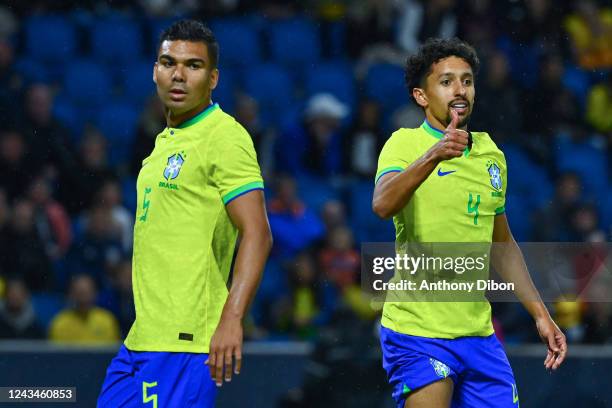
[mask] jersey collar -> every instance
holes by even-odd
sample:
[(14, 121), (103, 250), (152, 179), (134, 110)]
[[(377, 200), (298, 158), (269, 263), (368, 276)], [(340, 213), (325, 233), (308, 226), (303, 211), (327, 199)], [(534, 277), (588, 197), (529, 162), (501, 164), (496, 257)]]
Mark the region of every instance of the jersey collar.
[[(430, 135), (438, 139), (442, 139), (444, 135), (444, 131), (438, 129), (434, 127), (425, 119), (421, 127), (422, 128)], [(471, 150), (466, 147), (464, 151), (464, 156), (467, 157)], [(473, 140), (472, 138), (472, 142), (473, 144)]]
[(182, 129), (195, 124), (201, 121), (211, 114), (211, 113), (219, 108), (218, 103), (214, 103), (209, 105), (199, 113), (193, 117), (183, 122), (174, 128)]

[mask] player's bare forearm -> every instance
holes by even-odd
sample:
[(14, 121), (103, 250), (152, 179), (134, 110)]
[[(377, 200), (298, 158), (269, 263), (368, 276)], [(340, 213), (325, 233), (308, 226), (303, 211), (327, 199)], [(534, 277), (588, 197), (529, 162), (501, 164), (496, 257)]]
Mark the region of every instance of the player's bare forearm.
[(382, 176), (376, 185), (373, 197), (372, 206), (373, 211), (379, 216), (386, 219), (395, 215), (407, 205), (415, 191), (430, 175), (441, 161), (448, 160), (461, 156), (468, 143), (468, 132), (457, 128), (459, 120), (457, 113), (451, 110), (452, 120), (444, 132), (444, 137), (430, 148), (427, 152), (399, 174), (395, 173), (390, 173)]
[(544, 362), (546, 368), (555, 370), (561, 365), (565, 358), (567, 351), (567, 345), (565, 336), (553, 320), (545, 306), (530, 276), (521, 251), (511, 233), (505, 214), (495, 216), (493, 236), (494, 244), (491, 255), (492, 264), (505, 282), (514, 282), (514, 291), (518, 298), (530, 314), (534, 318), (539, 335), (548, 348), (547, 356)]
[(409, 166), (407, 169), (399, 173), (391, 173), (383, 175), (376, 185), (373, 196), (372, 207), (373, 211), (380, 217), (385, 219), (393, 216), (407, 205), (416, 190), (427, 178), (436, 167), (439, 162), (433, 155), (428, 152)]
[(493, 236), (492, 263), (495, 269), (505, 281), (514, 283), (514, 291), (517, 297), (534, 319), (549, 317), (549, 313), (544, 305), (527, 269), (522, 253), (510, 231), (505, 213), (495, 216)]
[(236, 199), (227, 205), (226, 209), (234, 225), (238, 228), (241, 238), (233, 273), (233, 279), (229, 294), (224, 306), (219, 323), (211, 339), (208, 363), (212, 377), (217, 386), (221, 386), (224, 380), (230, 382), (232, 377), (232, 367), (235, 374), (240, 374), (242, 359), (242, 347), (243, 333), (242, 320), (259, 284), (264, 266), (272, 245), (272, 237), (266, 213), (263, 193), (259, 190), (248, 193)]

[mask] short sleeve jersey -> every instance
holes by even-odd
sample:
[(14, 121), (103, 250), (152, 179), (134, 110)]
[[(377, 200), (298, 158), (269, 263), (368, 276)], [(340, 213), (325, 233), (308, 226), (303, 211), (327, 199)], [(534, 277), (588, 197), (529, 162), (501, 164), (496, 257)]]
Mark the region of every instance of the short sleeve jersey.
[[(463, 156), (441, 162), (417, 189), (408, 203), (394, 218), (396, 233), (396, 244), (416, 242), (431, 243), (454, 242), (491, 242), (495, 215), (505, 212), (506, 172), (506, 161), (502, 152), (485, 132), (471, 132), (473, 142), (470, 150), (466, 149)], [(382, 324), (390, 329), (407, 334), (435, 338), (454, 338), (464, 336), (486, 336), (493, 332), (491, 321), (491, 310), (489, 302), (389, 302), (384, 304)], [(381, 151), (376, 178), (376, 183), (384, 174), (403, 171), (443, 137), (443, 131), (436, 129), (426, 121), (417, 129), (403, 128), (393, 133)]]
[(133, 283), (136, 319), (124, 343), (129, 350), (208, 353), (211, 337), (218, 324), (221, 312), (228, 294), (227, 283), (238, 232), (229, 217), (225, 206), (239, 196), (255, 189), (263, 189), (263, 182), (251, 138), (240, 124), (214, 104), (193, 118), (176, 128), (166, 128), (157, 136), (153, 152), (143, 162), (137, 181), (137, 210), (134, 230)]

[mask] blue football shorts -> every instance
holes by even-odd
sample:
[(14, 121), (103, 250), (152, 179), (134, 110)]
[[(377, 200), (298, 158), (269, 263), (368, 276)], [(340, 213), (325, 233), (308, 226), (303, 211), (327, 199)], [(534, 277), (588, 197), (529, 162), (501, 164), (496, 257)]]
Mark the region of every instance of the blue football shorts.
[(130, 408), (134, 407), (143, 408), (181, 408), (186, 407), (213, 408), (216, 392), (216, 387), (211, 377), (209, 369), (205, 363), (209, 354), (170, 352), (147, 352), (131, 351), (122, 345), (118, 353), (112, 361), (108, 369), (97, 404), (97, 408)]
[(402, 334), (381, 326), (380, 337), (383, 359), (383, 366), (387, 373), (389, 381), (393, 389), (393, 396), (398, 408), (403, 408), (406, 400), (411, 392), (436, 381), (449, 377), (453, 380), (454, 387), (451, 408), (519, 408), (518, 393), (513, 373), (504, 350), (494, 334), (484, 337), (463, 337), (452, 339), (429, 338)]

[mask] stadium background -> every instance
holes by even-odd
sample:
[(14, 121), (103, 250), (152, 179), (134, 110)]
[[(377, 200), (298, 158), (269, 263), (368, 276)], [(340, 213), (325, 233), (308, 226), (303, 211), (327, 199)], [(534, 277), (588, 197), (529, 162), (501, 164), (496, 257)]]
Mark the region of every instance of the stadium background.
[[(252, 406), (274, 406), (268, 401), (284, 400), (279, 406), (391, 406), (375, 338), (378, 312), (359, 296), (359, 243), (394, 240), (392, 223), (377, 219), (370, 208), (377, 154), (393, 129), (420, 125), (423, 115), (408, 99), (403, 77), (404, 58), (429, 36), (458, 36), (474, 45), (482, 62), (471, 129), (488, 131), (506, 154), (509, 169), (508, 218), (517, 241), (609, 242), (612, 224), (610, 157), (612, 142), (612, 6), (601, 1), (557, 2), (550, 0), (365, 0), (259, 1), (253, 0), (179, 1), (7, 1), (0, 8), (0, 299), (0, 338), (11, 339), (0, 347), (4, 367), (0, 385), (53, 385), (53, 380), (86, 381), (81, 394), (94, 399), (114, 346), (84, 352), (83, 345), (106, 344), (123, 338), (133, 318), (130, 256), (137, 172), (165, 123), (151, 78), (159, 32), (179, 17), (194, 17), (209, 23), (220, 44), (220, 83), (212, 97), (252, 134), (266, 182), (267, 206), (276, 243), (245, 329), (251, 355), (242, 378), (222, 392), (219, 406), (234, 406), (236, 395), (252, 395)], [(587, 344), (559, 375), (548, 376), (541, 367), (545, 348), (525, 345), (539, 342), (529, 316), (516, 304), (494, 304), (496, 330), (509, 349), (524, 406), (581, 406), (588, 397), (592, 406), (612, 406), (609, 388), (601, 390), (612, 355), (603, 344), (612, 342), (612, 312), (609, 304), (560, 303), (549, 305), (573, 345)], [(88, 329), (68, 311), (75, 307), (92, 312)], [(53, 346), (23, 339), (51, 339)], [(262, 383), (261, 372), (272, 381)]]

